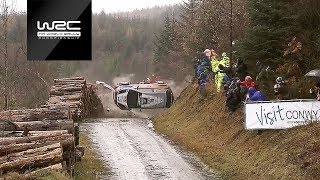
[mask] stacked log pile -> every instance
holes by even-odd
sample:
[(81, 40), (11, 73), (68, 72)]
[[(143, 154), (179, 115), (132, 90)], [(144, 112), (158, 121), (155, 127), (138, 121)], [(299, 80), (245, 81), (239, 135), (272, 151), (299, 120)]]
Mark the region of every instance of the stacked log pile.
[(72, 177), (74, 164), (76, 160), (81, 160), (81, 156), (85, 153), (83, 147), (79, 147), (79, 126), (73, 121), (88, 117), (94, 113), (94, 106), (98, 100), (93, 89), (93, 85), (87, 85), (85, 78), (65, 78), (63, 79), (55, 79), (54, 84), (50, 91), (50, 97), (46, 105), (36, 109), (13, 110), (0, 112), (0, 177), (8, 172), (17, 172), (29, 175), (42, 169), (55, 169), (61, 171), (67, 171)]
[(49, 107), (62, 106), (66, 105), (70, 107), (71, 115), (74, 120), (82, 119), (86, 117), (90, 117), (95, 115), (96, 103), (100, 102), (95, 94), (94, 89), (94, 85), (87, 84), (86, 80), (82, 77), (74, 77), (76, 78), (71, 78), (55, 79), (52, 87), (50, 91), (50, 97), (46, 105), (41, 107)]
[(8, 111), (0, 112), (0, 176), (9, 172), (27, 173), (51, 166), (55, 167), (60, 166), (72, 175), (73, 170), (73, 166), (75, 159), (76, 144), (75, 139), (75, 126), (73, 121), (69, 117), (67, 108), (64, 112), (61, 107), (58, 109), (46, 109), (42, 108), (38, 109), (20, 110)]

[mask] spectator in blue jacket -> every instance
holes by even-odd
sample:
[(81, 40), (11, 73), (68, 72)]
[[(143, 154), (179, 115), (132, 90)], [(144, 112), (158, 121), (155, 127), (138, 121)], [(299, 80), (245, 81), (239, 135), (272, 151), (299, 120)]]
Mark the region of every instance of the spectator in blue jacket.
[(257, 91), (254, 87), (250, 87), (248, 91), (248, 100), (253, 101), (264, 101), (266, 100), (264, 94), (260, 91), (259, 90)]

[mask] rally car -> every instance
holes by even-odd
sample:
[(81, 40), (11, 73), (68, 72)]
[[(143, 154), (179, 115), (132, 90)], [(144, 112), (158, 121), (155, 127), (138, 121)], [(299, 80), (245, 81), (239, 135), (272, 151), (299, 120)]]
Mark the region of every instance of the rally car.
[(120, 109), (124, 110), (128, 110), (136, 108), (143, 109), (148, 109), (169, 108), (173, 104), (174, 98), (173, 92), (167, 84), (161, 81), (157, 81), (153, 83), (148, 83), (142, 82), (135, 84), (131, 84), (127, 82), (122, 82), (114, 89), (113, 94), (113, 98), (115, 103)]

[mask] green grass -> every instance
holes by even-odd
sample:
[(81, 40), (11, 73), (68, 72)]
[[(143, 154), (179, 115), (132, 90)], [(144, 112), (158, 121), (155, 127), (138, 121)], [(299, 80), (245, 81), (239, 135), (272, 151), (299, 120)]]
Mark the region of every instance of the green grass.
[(99, 159), (98, 155), (93, 148), (92, 142), (91, 141), (85, 133), (80, 133), (80, 145), (85, 147), (85, 152), (84, 156), (81, 161), (76, 163), (75, 168), (75, 179), (78, 180), (98, 180), (104, 178), (102, 177), (107, 171), (102, 161)]

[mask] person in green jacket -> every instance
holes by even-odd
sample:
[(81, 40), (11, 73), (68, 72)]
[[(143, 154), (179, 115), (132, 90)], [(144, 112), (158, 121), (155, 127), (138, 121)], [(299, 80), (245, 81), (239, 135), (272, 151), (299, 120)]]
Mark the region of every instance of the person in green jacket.
[(223, 84), (223, 79), (225, 75), (226, 74), (221, 71), (218, 71), (216, 75), (215, 76), (215, 82), (218, 94), (220, 92)]
[(221, 62), (222, 60), (222, 65), (227, 68), (231, 67), (230, 66), (230, 58), (228, 57), (226, 52), (223, 52), (222, 54), (222, 58)]
[(218, 58), (218, 54), (213, 51), (212, 50), (211, 63), (213, 75), (213, 79), (216, 77), (214, 77), (217, 72), (216, 71), (218, 68), (219, 62)]
[(214, 70), (215, 74), (215, 83), (217, 90), (218, 94), (220, 92), (223, 84), (223, 77), (225, 76), (224, 67), (224, 63), (221, 59), (220, 62), (218, 59), (216, 66)]

